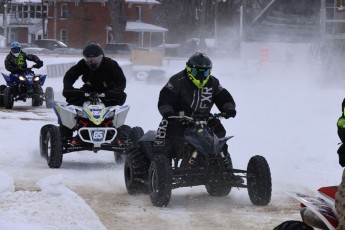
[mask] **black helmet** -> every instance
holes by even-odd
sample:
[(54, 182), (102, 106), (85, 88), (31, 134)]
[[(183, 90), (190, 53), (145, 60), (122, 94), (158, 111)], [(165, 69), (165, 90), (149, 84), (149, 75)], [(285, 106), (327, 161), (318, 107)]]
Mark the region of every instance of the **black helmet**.
[(103, 59), (104, 54), (103, 50), (100, 45), (99, 45), (96, 43), (89, 43), (83, 50), (83, 54), (85, 62), (89, 67), (90, 68), (93, 70), (97, 69), (100, 65)]
[(88, 46), (87, 44), (83, 50), (83, 56), (87, 58), (90, 57), (97, 57), (101, 55), (105, 55), (104, 54), (103, 50), (99, 44), (95, 43), (89, 43)]
[(212, 63), (208, 56), (203, 53), (197, 52), (190, 57), (186, 64), (186, 69), (188, 76), (193, 83), (199, 88), (202, 88), (208, 81), (210, 77), (212, 67)]

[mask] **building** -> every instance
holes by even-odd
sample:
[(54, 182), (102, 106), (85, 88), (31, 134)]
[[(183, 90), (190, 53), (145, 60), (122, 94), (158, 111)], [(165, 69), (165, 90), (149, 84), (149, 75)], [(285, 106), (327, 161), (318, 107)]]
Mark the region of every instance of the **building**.
[[(82, 1), (76, 0), (50, 0), (46, 1), (36, 0), (16, 0), (8, 2), (3, 22), (2, 21), (4, 35), (10, 40), (18, 40), (24, 43), (32, 43), (38, 39), (45, 38), (61, 40), (70, 47), (77, 48), (82, 48), (89, 42), (97, 42), (103, 46), (108, 43), (115, 43), (116, 41), (111, 34), (111, 19), (108, 7), (108, 1), (98, 0), (86, 0)], [(152, 47), (164, 44), (167, 29), (153, 25), (152, 7), (161, 3), (155, 0), (125, 0), (125, 14), (126, 27), (124, 37), (124, 42), (129, 43), (134, 43), (142, 47)]]

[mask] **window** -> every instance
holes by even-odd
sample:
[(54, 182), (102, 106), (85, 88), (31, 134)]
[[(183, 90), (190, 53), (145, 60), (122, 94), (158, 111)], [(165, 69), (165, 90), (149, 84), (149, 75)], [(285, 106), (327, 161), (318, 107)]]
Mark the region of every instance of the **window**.
[[(36, 3), (38, 4), (24, 5), (26, 6), (20, 5), (13, 5), (11, 9), (12, 13), (10, 16), (11, 18), (22, 19), (42, 18), (42, 8), (40, 3)], [(43, 17), (46, 17), (47, 13), (47, 5), (44, 5), (43, 8)]]
[(136, 6), (136, 11), (135, 18), (136, 16), (136, 21), (141, 21), (141, 7), (140, 6)]
[(60, 39), (63, 43), (67, 44), (67, 30), (65, 29), (61, 29), (60, 32)]
[(67, 4), (61, 4), (61, 13), (60, 18), (67, 18)]

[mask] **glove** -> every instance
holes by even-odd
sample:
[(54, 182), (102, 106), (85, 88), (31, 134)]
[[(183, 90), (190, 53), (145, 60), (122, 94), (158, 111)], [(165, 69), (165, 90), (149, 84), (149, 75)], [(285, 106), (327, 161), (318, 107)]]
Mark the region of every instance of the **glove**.
[(209, 114), (208, 113), (204, 114), (206, 113), (196, 113), (194, 114), (193, 115), (193, 119), (196, 120), (204, 120), (208, 118), (209, 118)]
[(72, 89), (70, 90), (63, 90), (63, 96), (67, 98), (84, 98), (85, 96), (85, 92), (83, 90), (77, 89)]
[(337, 152), (339, 157), (339, 164), (342, 166), (340, 167), (345, 167), (345, 146), (342, 144), (339, 148)]
[(173, 116), (177, 115), (174, 111), (170, 110), (171, 111), (168, 111), (163, 114), (163, 118), (166, 119), (167, 119), (171, 116)]
[(113, 90), (109, 90), (105, 92), (104, 91), (105, 97), (104, 99), (107, 100), (116, 102), (117, 105), (123, 105), (125, 102), (127, 97), (126, 93), (122, 91)]
[(43, 61), (39, 61), (34, 65), (31, 67), (36, 68), (38, 69), (42, 67), (43, 65)]
[(237, 112), (236, 111), (236, 110), (232, 108), (228, 108), (224, 110), (225, 116), (223, 117), (227, 119), (231, 117), (233, 118), (235, 117)]

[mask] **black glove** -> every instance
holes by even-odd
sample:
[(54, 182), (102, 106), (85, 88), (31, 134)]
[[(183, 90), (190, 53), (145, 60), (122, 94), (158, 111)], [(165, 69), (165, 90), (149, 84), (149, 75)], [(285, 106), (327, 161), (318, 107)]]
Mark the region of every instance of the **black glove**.
[(209, 114), (207, 113), (197, 113), (193, 114), (193, 119), (196, 120), (204, 120), (209, 118)]
[(344, 144), (341, 144), (341, 145), (338, 150), (337, 152), (339, 157), (339, 164), (342, 166), (340, 167), (345, 167), (345, 148)]
[(83, 90), (79, 89), (72, 89), (70, 90), (63, 90), (63, 96), (67, 98), (84, 98), (85, 96), (85, 92)]
[(171, 110), (169, 111), (168, 111), (163, 114), (162, 114), (164, 119), (167, 119), (171, 116), (176, 116), (177, 115), (176, 112), (175, 112)]
[(235, 117), (237, 112), (235, 111), (237, 110), (230, 108), (228, 108), (224, 110), (225, 116), (223, 117), (227, 119), (231, 117), (234, 118)]
[(112, 101), (118, 105), (123, 105), (125, 103), (127, 96), (125, 92), (116, 90), (109, 90), (105, 92), (105, 98), (103, 99), (107, 100)]
[(38, 69), (42, 67), (43, 65), (43, 61), (39, 61), (34, 65), (31, 67), (36, 68)]

